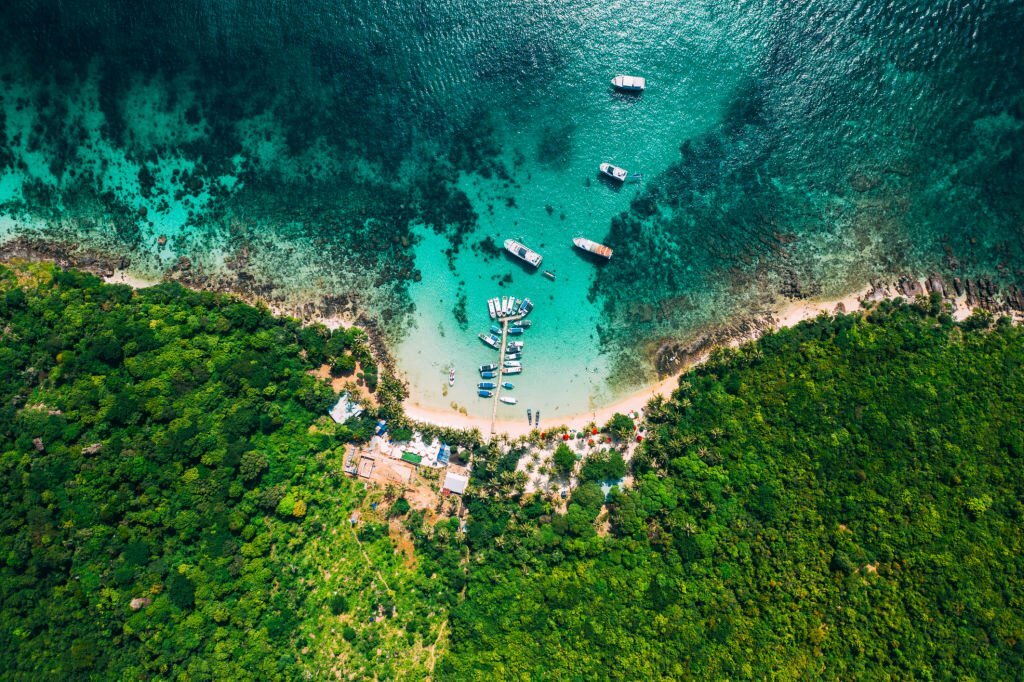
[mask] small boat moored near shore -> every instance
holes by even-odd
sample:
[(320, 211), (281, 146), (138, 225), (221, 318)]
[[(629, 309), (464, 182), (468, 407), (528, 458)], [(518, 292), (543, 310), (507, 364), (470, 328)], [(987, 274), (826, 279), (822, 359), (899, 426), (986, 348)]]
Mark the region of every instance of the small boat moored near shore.
[(502, 364), (506, 368), (521, 368), (523, 364), (519, 361), (515, 361), (507, 360)]
[(507, 334), (513, 336), (517, 335), (521, 335), (525, 331), (523, 327), (519, 326), (508, 327)]
[(533, 304), (531, 300), (527, 298), (525, 298), (519, 308), (518, 313), (520, 315), (527, 315), (533, 308)]
[(448, 377), (449, 386), (453, 386), (455, 382), (455, 370), (450, 368), (449, 373), (449, 379)]
[(500, 339), (491, 334), (478, 333), (478, 337), (482, 342), (496, 350), (500, 348)]
[(503, 369), (503, 375), (511, 375), (518, 374), (522, 373), (522, 366), (518, 367), (509, 367)]
[(628, 171), (608, 163), (601, 163), (599, 166), (600, 172), (607, 177), (619, 182), (624, 182), (628, 176)]
[(478, 383), (478, 389), (494, 389), (498, 386), (493, 382), (482, 382)]
[(622, 91), (635, 93), (644, 91), (646, 87), (646, 81), (644, 77), (631, 76), (627, 75), (616, 75), (611, 81), (612, 86), (616, 89)]
[(512, 390), (514, 389), (514, 385), (510, 382), (503, 382), (501, 387), (507, 390)]
[(543, 275), (553, 281), (555, 281), (556, 280), (556, 276), (554, 272), (550, 271), (545, 271), (544, 270)]
[(509, 396), (502, 396), (498, 399), (504, 404), (513, 405), (517, 404), (518, 400), (517, 398)]
[(479, 397), (490, 398), (494, 396), (493, 391), (480, 389), (482, 390), (478, 390), (478, 395)]
[(514, 239), (506, 239), (504, 243), (504, 248), (513, 255), (536, 268), (541, 264), (543, 257), (539, 254)]
[(574, 245), (580, 249), (608, 259), (612, 258), (613, 250), (604, 245), (583, 237), (575, 237), (573, 240)]
[(498, 372), (494, 371), (482, 371), (480, 374), (481, 378), (485, 379), (489, 379), (496, 378)]
[(518, 326), (524, 329), (528, 329), (533, 325), (532, 321), (528, 320), (523, 320), (519, 322), (518, 321)]
[(532, 409), (528, 408), (527, 410), (528, 422), (532, 427), (533, 420), (532, 415)]
[(488, 307), (489, 315), (491, 319), (496, 319), (497, 313), (494, 299), (489, 299), (487, 303), (488, 303)]
[(495, 371), (498, 369), (498, 365), (495, 363), (488, 363), (480, 366), (479, 369), (480, 372), (486, 372)]

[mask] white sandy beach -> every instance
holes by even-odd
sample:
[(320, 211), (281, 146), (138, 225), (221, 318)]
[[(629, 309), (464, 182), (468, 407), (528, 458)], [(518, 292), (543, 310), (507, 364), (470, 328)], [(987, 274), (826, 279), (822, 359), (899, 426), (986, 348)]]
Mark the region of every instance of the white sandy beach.
[[(592, 422), (602, 426), (615, 414), (642, 410), (655, 395), (668, 396), (677, 386), (681, 375), (706, 358), (702, 357), (677, 374), (663, 379), (652, 385), (593, 411), (559, 417), (543, 418), (540, 431), (565, 425), (571, 429), (579, 429)], [(870, 286), (863, 290), (840, 298), (816, 300), (804, 300), (787, 303), (771, 311), (775, 329), (793, 326), (803, 321), (815, 318), (822, 313), (834, 313), (837, 309), (852, 312), (860, 309), (860, 300), (872, 290)], [(407, 415), (413, 420), (459, 429), (478, 429), (485, 437), (491, 435), (491, 420), (488, 418), (462, 414), (454, 410), (425, 406), (416, 402), (415, 396), (410, 396), (403, 405)], [(514, 421), (498, 419), (495, 423), (494, 434), (504, 434), (511, 437), (517, 437), (529, 434), (534, 428), (523, 418)], [(736, 345), (754, 339), (736, 339), (731, 345)]]
[(125, 284), (137, 289), (150, 287), (161, 283), (161, 281), (142, 278), (131, 274), (123, 270), (115, 270), (111, 276), (103, 278), (105, 282), (112, 284)]
[[(668, 396), (677, 385), (681, 375), (707, 358), (705, 354), (673, 376), (667, 377), (643, 389), (596, 409), (564, 416), (544, 416), (540, 430), (544, 431), (562, 426), (578, 430), (591, 423), (603, 425), (616, 413), (626, 414), (642, 410), (655, 395)], [(432, 407), (420, 404), (412, 394), (402, 406), (412, 420), (459, 429), (477, 429), (485, 438), (499, 433), (513, 438), (526, 435), (535, 429), (522, 416), (516, 420), (498, 419), (494, 424), (493, 434), (491, 418), (472, 415), (464, 415), (452, 408)], [(779, 329), (794, 326), (803, 321), (812, 319), (823, 313), (832, 314), (838, 311), (853, 312), (861, 308), (861, 301), (874, 290), (877, 297), (879, 293), (869, 286), (857, 292), (838, 298), (805, 300), (788, 302), (771, 310), (772, 328)], [(144, 279), (119, 270), (105, 280), (111, 283), (127, 284), (135, 288), (142, 288), (158, 284), (158, 281)], [(963, 320), (972, 310), (964, 304), (964, 297), (959, 297), (955, 303), (954, 318)], [(323, 321), (331, 328), (351, 325), (351, 320), (335, 317)], [(751, 337), (734, 339), (730, 345), (734, 346), (755, 339)], [(887, 297), (898, 295), (887, 289), (882, 296)]]

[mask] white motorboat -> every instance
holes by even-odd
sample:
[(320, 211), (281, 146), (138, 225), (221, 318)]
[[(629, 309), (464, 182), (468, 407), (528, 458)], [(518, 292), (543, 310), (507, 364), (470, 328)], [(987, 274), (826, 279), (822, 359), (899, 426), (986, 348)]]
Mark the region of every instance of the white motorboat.
[(608, 163), (601, 163), (599, 166), (600, 172), (604, 175), (618, 182), (624, 182), (628, 176), (628, 171)]
[(643, 92), (646, 87), (646, 82), (645, 78), (641, 77), (625, 75), (616, 75), (611, 81), (612, 86), (618, 90), (629, 92)]
[(541, 255), (522, 244), (514, 239), (506, 239), (504, 243), (504, 248), (513, 255), (528, 263), (534, 267), (539, 267), (543, 259)]
[(613, 250), (604, 245), (582, 237), (577, 237), (573, 239), (574, 245), (580, 249), (608, 259), (612, 258)]

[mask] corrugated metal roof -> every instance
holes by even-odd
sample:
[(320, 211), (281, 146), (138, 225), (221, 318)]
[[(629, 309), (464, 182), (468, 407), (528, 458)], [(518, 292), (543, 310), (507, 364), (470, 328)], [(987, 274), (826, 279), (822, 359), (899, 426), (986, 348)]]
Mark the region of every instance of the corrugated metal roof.
[(446, 475), (443, 488), (457, 494), (463, 494), (468, 486), (469, 479), (467, 476), (448, 471)]

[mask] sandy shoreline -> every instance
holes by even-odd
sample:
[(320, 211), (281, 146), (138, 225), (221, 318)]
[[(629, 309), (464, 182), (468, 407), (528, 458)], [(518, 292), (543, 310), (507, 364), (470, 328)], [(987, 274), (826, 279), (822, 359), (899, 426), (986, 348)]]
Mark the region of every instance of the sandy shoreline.
[[(566, 426), (572, 429), (579, 429), (593, 422), (602, 426), (616, 413), (626, 414), (630, 412), (642, 410), (655, 395), (662, 395), (668, 397), (678, 385), (679, 377), (708, 358), (706, 353), (677, 373), (645, 388), (594, 410), (560, 417), (544, 418), (541, 430)], [(776, 329), (793, 326), (803, 321), (812, 319), (823, 313), (831, 314), (837, 311), (853, 312), (861, 308), (860, 301), (875, 289), (869, 286), (862, 290), (839, 298), (790, 302), (771, 310), (772, 324), (767, 328)], [(409, 397), (403, 405), (406, 415), (414, 420), (440, 426), (461, 429), (478, 429), (485, 437), (491, 434), (491, 422), (489, 418), (464, 415), (450, 408), (425, 407)], [(498, 419), (493, 433), (516, 437), (525, 436), (535, 429), (522, 416), (516, 421)], [(729, 345), (735, 346), (748, 341), (755, 340), (756, 336), (734, 339)]]
[[(861, 309), (861, 300), (875, 302), (882, 299), (899, 297), (910, 298), (893, 284), (868, 285), (859, 291), (836, 298), (793, 301), (769, 309), (763, 319), (766, 323), (760, 332), (733, 339), (727, 345), (734, 346), (754, 340), (766, 331), (790, 327), (814, 318), (823, 313), (852, 312)], [(628, 413), (642, 410), (655, 395), (668, 397), (678, 384), (679, 377), (707, 359), (710, 351), (699, 356), (678, 372), (653, 384), (602, 407), (565, 416), (545, 416), (540, 430), (549, 430), (564, 426), (578, 430), (591, 423), (604, 424), (616, 413)], [(403, 410), (410, 419), (438, 426), (467, 430), (477, 429), (485, 438), (492, 435), (490, 418), (462, 414), (451, 408), (426, 406), (417, 402), (413, 395), (403, 403)], [(125, 284), (135, 288), (144, 288), (156, 285), (162, 281), (134, 275), (129, 269), (110, 267), (106, 274), (98, 273), (108, 283)], [(495, 423), (494, 434), (503, 434), (513, 438), (527, 435), (535, 430), (521, 415), (517, 420), (498, 419)], [(968, 305), (969, 297), (959, 293), (954, 297), (949, 296), (947, 291), (946, 301), (953, 304), (953, 317), (958, 320), (966, 318), (980, 301)], [(349, 315), (323, 316), (317, 320), (332, 328), (357, 324)], [(272, 313), (279, 315), (289, 315), (293, 313), (270, 306)], [(1011, 317), (1016, 321), (1022, 321), (1024, 315), (1013, 310)], [(44, 256), (28, 260), (54, 260)]]
[[(616, 413), (628, 413), (642, 410), (655, 395), (662, 395), (668, 397), (678, 384), (679, 377), (706, 359), (706, 354), (679, 372), (597, 409), (559, 417), (545, 417), (540, 430), (562, 426), (579, 429), (591, 423), (604, 424)], [(793, 326), (803, 321), (812, 319), (822, 313), (833, 313), (839, 310), (854, 311), (860, 308), (860, 301), (874, 289), (870, 286), (860, 291), (840, 298), (789, 302), (771, 311), (772, 323), (769, 328), (776, 329)], [(468, 430), (478, 429), (483, 436), (492, 435), (490, 418), (462, 414), (451, 408), (432, 407), (419, 404), (411, 397), (403, 403), (403, 410), (410, 419), (439, 426)], [(515, 437), (527, 435), (535, 429), (521, 415), (517, 420), (498, 419), (495, 423), (494, 433)], [(110, 283), (126, 284), (135, 288), (144, 288), (161, 282), (140, 278), (120, 269), (103, 279)], [(329, 328), (351, 325), (354, 321), (338, 316), (324, 320)], [(756, 337), (736, 338), (730, 345), (738, 345)], [(278, 315), (284, 311), (273, 311)]]
[(112, 275), (103, 278), (105, 282), (112, 284), (125, 284), (135, 289), (146, 288), (160, 284), (162, 280), (155, 280), (147, 279), (135, 276), (124, 270), (115, 270)]
[[(707, 359), (710, 351), (703, 354), (675, 374), (599, 408), (564, 416), (544, 417), (540, 431), (564, 427), (580, 429), (592, 423), (603, 425), (616, 413), (626, 414), (643, 410), (649, 401), (656, 395), (668, 397), (678, 385), (679, 377)], [(500, 434), (514, 438), (527, 435), (536, 429), (527, 422), (521, 410), (517, 420), (497, 419), (492, 432), (490, 418), (462, 414), (451, 408), (426, 406), (418, 403), (412, 395), (403, 404), (404, 413), (412, 420), (438, 426), (467, 430), (477, 429), (485, 438)], [(793, 326), (824, 313), (853, 312), (861, 309), (861, 300), (902, 296), (898, 293), (868, 285), (862, 290), (837, 298), (792, 301), (769, 310), (764, 330), (775, 330)], [(161, 282), (132, 275), (124, 270), (118, 269), (102, 279), (110, 283), (126, 284), (135, 288), (145, 288)], [(354, 321), (339, 315), (320, 320), (331, 328), (353, 325)], [(971, 307), (963, 304), (962, 299), (955, 301), (954, 317), (961, 320), (970, 314)], [(727, 344), (734, 346), (757, 339), (760, 333), (734, 339)], [(289, 314), (285, 311), (271, 308), (274, 314)]]

